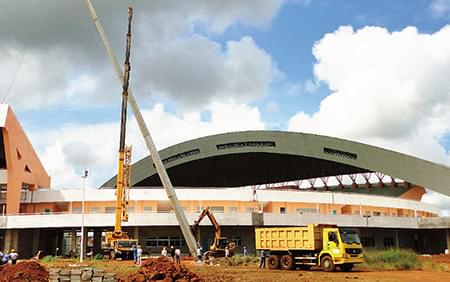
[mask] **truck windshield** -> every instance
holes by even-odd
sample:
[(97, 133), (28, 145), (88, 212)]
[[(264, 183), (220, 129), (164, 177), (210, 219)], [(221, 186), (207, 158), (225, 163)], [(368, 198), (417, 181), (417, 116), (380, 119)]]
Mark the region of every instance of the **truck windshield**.
[(343, 229), (345, 230), (340, 230), (340, 235), (343, 242), (349, 244), (354, 244), (352, 243), (360, 244), (360, 239), (356, 230), (348, 230)]

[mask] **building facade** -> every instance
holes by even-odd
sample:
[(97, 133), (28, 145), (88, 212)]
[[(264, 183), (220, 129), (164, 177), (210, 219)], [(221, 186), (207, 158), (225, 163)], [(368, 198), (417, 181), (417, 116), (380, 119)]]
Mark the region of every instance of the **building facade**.
[[(438, 207), (420, 201), (427, 188), (449, 195), (450, 171), (447, 167), (395, 152), (347, 140), (301, 133), (273, 131), (250, 131), (215, 135), (188, 141), (162, 150), (160, 155), (175, 186), (177, 195), (189, 221), (193, 223), (205, 207), (210, 207), (222, 228), (222, 234), (235, 241), (239, 251), (245, 246), (254, 253), (254, 227), (259, 226), (299, 226), (311, 223), (334, 224), (359, 229), (364, 247), (386, 248), (395, 246), (411, 248), (422, 253), (442, 253), (450, 244), (450, 220), (439, 216)], [(101, 253), (103, 234), (114, 226), (115, 201), (115, 176), (98, 189), (88, 189), (85, 198), (85, 212), (81, 214), (82, 200), (81, 189), (50, 190), (50, 180), (20, 125), (9, 107), (1, 104), (0, 121), (2, 126), (0, 172), (1, 187), (0, 249), (18, 249), (23, 257), (31, 256), (42, 250), (48, 254), (74, 255), (84, 243), (96, 253)], [(138, 240), (146, 252), (157, 255), (163, 246), (180, 246), (185, 253), (187, 248), (171, 206), (163, 189), (150, 158), (145, 158), (133, 165), (128, 209), (129, 221), (123, 224), (125, 230)], [(205, 249), (213, 239), (214, 229), (208, 221), (202, 221), (198, 241)], [(83, 216), (86, 228), (85, 242), (80, 242), (80, 228)]]

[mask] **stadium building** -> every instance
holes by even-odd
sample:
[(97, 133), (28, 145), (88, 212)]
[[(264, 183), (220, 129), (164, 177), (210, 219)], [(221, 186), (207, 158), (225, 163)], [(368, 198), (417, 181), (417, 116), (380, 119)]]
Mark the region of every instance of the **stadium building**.
[[(278, 131), (248, 131), (213, 135), (181, 143), (159, 151), (177, 194), (189, 221), (193, 223), (205, 207), (210, 207), (222, 227), (222, 234), (235, 241), (239, 251), (245, 246), (254, 253), (254, 226), (299, 226), (311, 223), (335, 224), (358, 229), (364, 246), (376, 248), (399, 247), (411, 248), (421, 253), (439, 253), (450, 247), (450, 219), (438, 216), (438, 207), (420, 201), (427, 189), (449, 195), (450, 168), (400, 153), (348, 140), (310, 134)], [(10, 107), (6, 105), (0, 105), (1, 144), (0, 149), (0, 207), (2, 211), (0, 218), (0, 249), (18, 249), (23, 257), (31, 256), (41, 250), (48, 254), (58, 253), (66, 255), (77, 253), (80, 246), (80, 227), (83, 216), (87, 234), (85, 243), (96, 253), (101, 253), (102, 235), (114, 225), (115, 202), (115, 176), (98, 189), (88, 189), (84, 199), (85, 213), (81, 214), (83, 197), (81, 189), (50, 190), (50, 179)], [(187, 253), (187, 248), (171, 206), (163, 189), (151, 159), (147, 157), (132, 165), (131, 186), (129, 204), (129, 221), (124, 224), (125, 229), (151, 254), (159, 253), (163, 246), (179, 246)], [(206, 248), (212, 240), (214, 232), (209, 222), (203, 221), (200, 230), (200, 243)]]

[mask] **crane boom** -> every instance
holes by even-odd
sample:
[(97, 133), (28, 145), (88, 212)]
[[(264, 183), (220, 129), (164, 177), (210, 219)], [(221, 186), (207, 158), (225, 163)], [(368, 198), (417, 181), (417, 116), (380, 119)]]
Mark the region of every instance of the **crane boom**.
[(123, 208), (124, 202), (123, 200), (124, 196), (124, 187), (125, 151), (126, 125), (127, 113), (128, 91), (130, 72), (131, 67), (129, 61), (131, 45), (131, 23), (132, 19), (133, 11), (132, 7), (128, 7), (128, 28), (126, 36), (126, 51), (125, 56), (122, 93), (121, 116), (120, 130), (119, 153), (118, 169), (117, 178), (117, 194), (116, 203), (115, 220), (114, 237), (121, 237), (123, 232), (121, 226), (124, 207)]
[[(169, 177), (162, 163), (161, 159), (145, 122), (143, 118), (134, 96), (131, 87), (128, 90), (128, 99), (137, 123), (155, 166), (164, 188), (167, 196), (174, 210), (175, 215), (179, 223), (180, 228), (188, 246), (190, 252), (192, 256), (196, 256), (197, 243), (190, 229), (190, 227), (183, 209), (180, 204)], [(110, 60), (116, 72), (118, 79), (122, 82), (124, 79), (121, 68), (112, 50), (111, 45), (102, 26), (93, 6), (90, 0), (85, 0), (92, 18), (95, 24)]]

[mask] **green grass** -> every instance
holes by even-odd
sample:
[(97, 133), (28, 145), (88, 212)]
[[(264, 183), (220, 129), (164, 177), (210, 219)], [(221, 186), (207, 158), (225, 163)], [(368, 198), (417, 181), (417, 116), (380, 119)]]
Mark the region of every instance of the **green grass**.
[(41, 261), (44, 262), (51, 262), (55, 260), (55, 257), (50, 255), (46, 255), (48, 256), (43, 257)]
[(411, 250), (407, 249), (401, 249), (394, 248), (381, 251), (368, 251), (364, 253), (365, 263), (360, 266), (375, 270), (400, 270), (419, 269), (423, 267), (415, 252)]
[(233, 266), (242, 266), (257, 265), (260, 261), (259, 257), (255, 257), (247, 256), (246, 257), (242, 256), (232, 256), (234, 257), (227, 258), (221, 257), (223, 258), (217, 258), (213, 259), (211, 263), (214, 264), (224, 265)]

